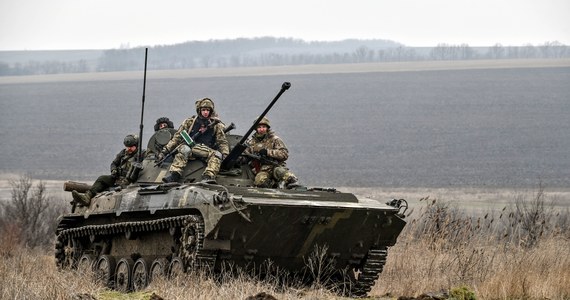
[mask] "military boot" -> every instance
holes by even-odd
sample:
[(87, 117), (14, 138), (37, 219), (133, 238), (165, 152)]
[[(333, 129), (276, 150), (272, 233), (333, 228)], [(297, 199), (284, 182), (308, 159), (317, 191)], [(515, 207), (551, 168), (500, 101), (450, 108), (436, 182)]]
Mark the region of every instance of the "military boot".
[(215, 178), (210, 175), (206, 174), (204, 174), (203, 173), (201, 182), (204, 183), (214, 184), (216, 183)]
[(92, 192), (89, 190), (85, 193), (80, 193), (74, 190), (73, 189), (72, 194), (73, 198), (75, 202), (79, 204), (81, 206), (89, 206), (91, 198), (94, 196)]
[(298, 178), (294, 175), (290, 175), (285, 182), (286, 184), (285, 183), (286, 188), (290, 189), (298, 186), (297, 181), (298, 183)]
[(174, 182), (178, 182), (180, 180), (181, 176), (179, 173), (175, 172), (169, 172), (171, 173), (161, 179), (163, 180), (162, 181), (166, 183)]

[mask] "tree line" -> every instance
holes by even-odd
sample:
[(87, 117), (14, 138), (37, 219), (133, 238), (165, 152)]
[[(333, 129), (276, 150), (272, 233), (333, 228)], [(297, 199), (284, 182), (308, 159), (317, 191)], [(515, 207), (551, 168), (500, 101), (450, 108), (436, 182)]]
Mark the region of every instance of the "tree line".
[[(489, 59), (570, 58), (570, 50), (568, 46), (556, 41), (549, 42), (536, 46), (530, 44), (523, 46), (505, 46), (498, 44), (488, 47), (472, 47), (467, 44), (456, 45), (443, 43), (433, 47), (408, 47), (389, 40), (348, 40), (333, 42), (306, 42), (298, 39), (265, 37), (266, 38), (200, 41), (193, 41), (179, 44), (149, 47), (148, 69), (230, 68), (317, 64), (334, 64), (442, 60), (466, 60)], [(144, 65), (144, 47), (105, 50), (96, 62), (83, 59), (75, 61), (30, 61), (11, 64), (0, 61), (0, 76), (71, 73), (122, 71), (140, 70)]]

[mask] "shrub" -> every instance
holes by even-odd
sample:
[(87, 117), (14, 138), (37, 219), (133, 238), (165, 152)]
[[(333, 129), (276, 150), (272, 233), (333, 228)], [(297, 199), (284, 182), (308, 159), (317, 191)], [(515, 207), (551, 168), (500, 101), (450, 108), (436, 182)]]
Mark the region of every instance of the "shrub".
[(458, 287), (452, 288), (449, 292), (450, 298), (448, 299), (461, 300), (475, 300), (477, 299), (475, 294), (473, 290), (467, 286), (463, 285)]
[(45, 247), (51, 247), (53, 241), (55, 229), (57, 225), (56, 218), (65, 210), (65, 206), (56, 204), (52, 200), (47, 194), (45, 182), (40, 181), (33, 187), (33, 181), (30, 175), (23, 175), (17, 179), (10, 180), (11, 190), (11, 198), (9, 201), (0, 203), (0, 232), (2, 232), (2, 245), (8, 242), (13, 246), (20, 245), (28, 248)]

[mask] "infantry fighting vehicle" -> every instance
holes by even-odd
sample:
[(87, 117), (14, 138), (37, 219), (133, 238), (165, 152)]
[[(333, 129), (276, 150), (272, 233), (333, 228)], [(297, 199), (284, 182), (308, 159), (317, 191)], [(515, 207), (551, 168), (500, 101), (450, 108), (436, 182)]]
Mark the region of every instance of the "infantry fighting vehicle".
[[(350, 193), (344, 193), (331, 188), (297, 186), (286, 188), (257, 188), (253, 186), (254, 175), (248, 165), (240, 165), (238, 157), (243, 153), (245, 140), (273, 104), (291, 84), (285, 82), (279, 93), (244, 136), (227, 134), (232, 153), (222, 162), (222, 169), (215, 183), (200, 182), (205, 164), (202, 160), (190, 160), (180, 182), (162, 183), (161, 179), (168, 171), (169, 163), (157, 164), (153, 155), (146, 156), (136, 182), (125, 188), (116, 188), (96, 195), (88, 207), (74, 207), (73, 212), (62, 216), (57, 230), (56, 263), (61, 268), (93, 269), (99, 280), (120, 291), (140, 290), (158, 276), (173, 276), (196, 270), (204, 270), (216, 274), (227, 268), (246, 270), (259, 275), (278, 270), (281, 275), (288, 274), (309, 282), (325, 275), (329, 283), (337, 284), (345, 295), (362, 296), (367, 294), (382, 270), (386, 261), (388, 247), (394, 245), (405, 224), (403, 219), (407, 204), (404, 199), (390, 201), (386, 204), (370, 199), (362, 199)], [(158, 132), (149, 139), (148, 149), (155, 151), (169, 140), (172, 133)], [(68, 190), (87, 188), (69, 181), (64, 188)], [(321, 275), (317, 270), (322, 267)]]

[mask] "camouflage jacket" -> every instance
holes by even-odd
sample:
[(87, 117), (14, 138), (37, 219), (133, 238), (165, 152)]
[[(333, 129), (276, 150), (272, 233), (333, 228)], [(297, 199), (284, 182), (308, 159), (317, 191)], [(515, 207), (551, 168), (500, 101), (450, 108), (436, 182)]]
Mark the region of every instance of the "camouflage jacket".
[(130, 154), (126, 152), (126, 149), (122, 149), (116, 156), (116, 157), (112, 162), (110, 168), (112, 174), (117, 173), (117, 180), (126, 178), (127, 173), (134, 162), (136, 155), (136, 151)]
[[(277, 161), (281, 166), (285, 166), (285, 162), (288, 158), (288, 150), (285, 144), (273, 131), (269, 130), (264, 137), (260, 138), (255, 134), (248, 139), (247, 143), (248, 147), (244, 152), (252, 154), (257, 154), (262, 149), (267, 149), (267, 157)], [(267, 170), (272, 168), (272, 165), (268, 165), (262, 164), (261, 170)]]
[[(229, 145), (226, 136), (224, 132), (224, 127), (223, 123), (219, 122), (212, 127), (208, 129), (205, 134), (213, 134), (214, 141), (214, 145), (205, 145), (222, 153), (226, 157), (229, 153)], [(179, 128), (172, 138), (164, 148), (168, 152), (174, 150), (179, 144), (184, 143), (181, 133), (185, 129), (191, 137), (193, 135), (192, 130), (196, 121), (197, 117), (193, 116), (184, 121)]]

